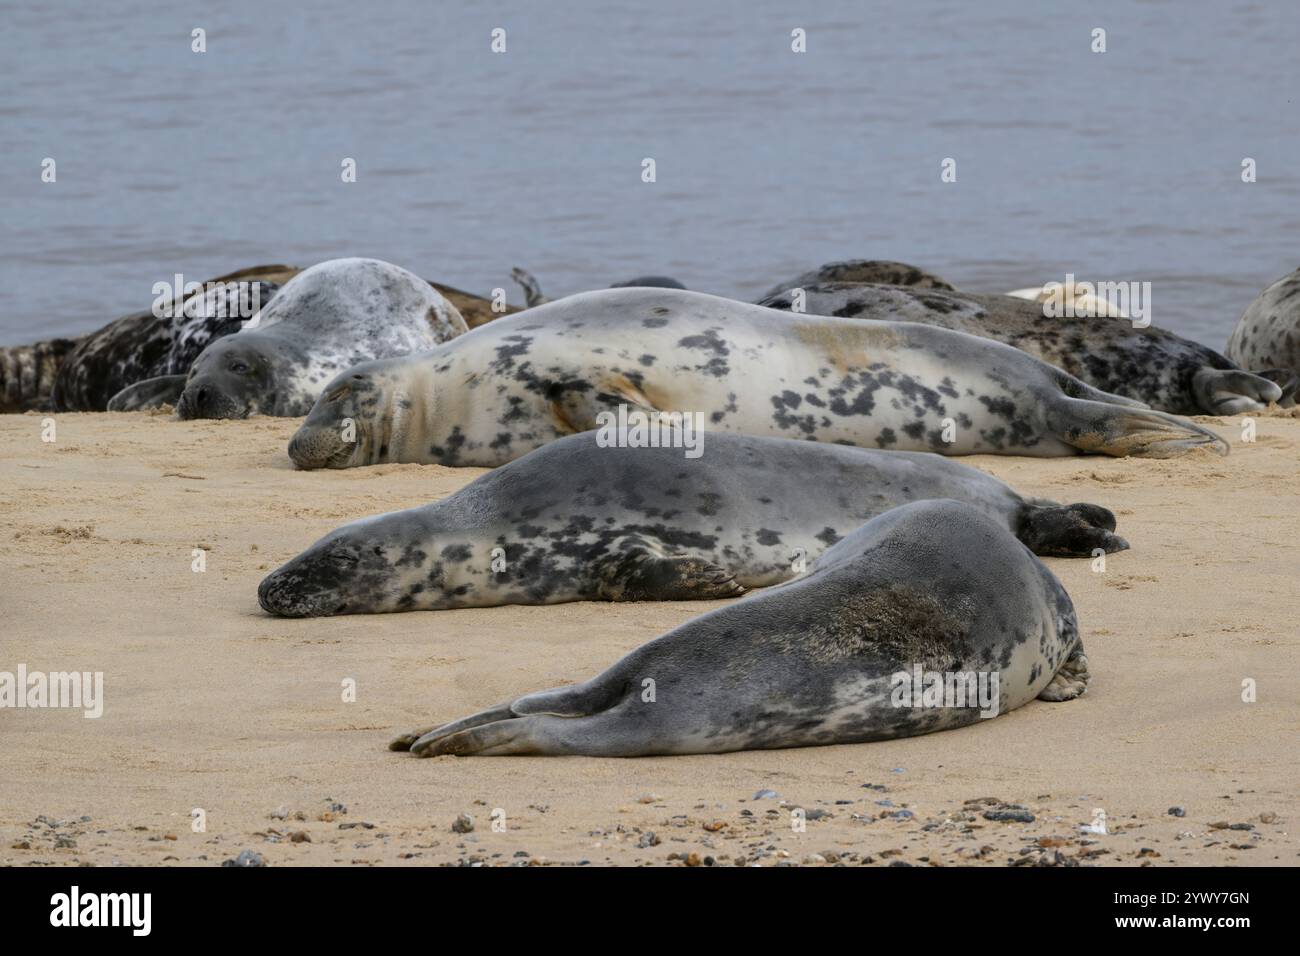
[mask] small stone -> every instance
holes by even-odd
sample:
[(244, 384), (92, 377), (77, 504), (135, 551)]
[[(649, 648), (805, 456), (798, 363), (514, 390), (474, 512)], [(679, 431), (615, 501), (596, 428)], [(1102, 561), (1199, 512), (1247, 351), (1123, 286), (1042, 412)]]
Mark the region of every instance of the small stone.
[(761, 789), (755, 793), (752, 799), (756, 800), (767, 799), (775, 799), (779, 796), (777, 792), (769, 789)]
[(1265, 811), (1260, 814), (1258, 818), (1259, 822), (1266, 824), (1271, 824), (1277, 822), (1278, 816), (1275, 812), (1269, 811)]
[(345, 822), (339, 824), (339, 829), (344, 830), (357, 828), (368, 829), (374, 829), (375, 825), (372, 823), (361, 821), (356, 821), (354, 822)]
[(262, 867), (266, 865), (260, 854), (250, 850), (244, 850), (234, 859), (229, 859), (222, 862), (221, 867), (239, 867), (243, 868), (256, 867)]
[(643, 804), (650, 804), (661, 801), (661, 799), (658, 795), (651, 793), (645, 793), (637, 798), (637, 802)]
[(982, 815), (986, 820), (994, 821), (1031, 823), (1035, 821), (1035, 816), (1027, 810), (1019, 809), (986, 810)]
[(281, 806), (270, 812), (269, 817), (272, 819), (277, 819), (282, 820), (287, 818), (290, 811), (286, 806)]
[(719, 820), (716, 820), (703, 824), (703, 829), (709, 832), (718, 832), (726, 827), (726, 822)]
[(462, 813), (454, 821), (451, 828), (453, 832), (464, 834), (474, 831), (474, 822), (470, 815)]
[(294, 843), (308, 843), (312, 842), (310, 835), (306, 831), (298, 830), (290, 834), (290, 841)]
[(701, 865), (703, 861), (699, 854), (695, 852), (692, 852), (687, 855), (685, 862), (688, 867), (697, 867)]
[(641, 834), (637, 844), (638, 848), (647, 848), (659, 845), (661, 841), (655, 832), (646, 832)]
[(1181, 818), (1186, 816), (1185, 808), (1180, 805), (1170, 806), (1167, 812), (1168, 815)]
[(814, 853), (804, 857), (802, 863), (810, 865), (822, 864), (826, 863), (826, 858), (818, 854)]

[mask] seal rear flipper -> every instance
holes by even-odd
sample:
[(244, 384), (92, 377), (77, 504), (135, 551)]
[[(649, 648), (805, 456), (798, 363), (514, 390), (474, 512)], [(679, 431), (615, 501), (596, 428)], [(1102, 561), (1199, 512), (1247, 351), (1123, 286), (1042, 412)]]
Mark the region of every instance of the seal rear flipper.
[(1170, 414), (1152, 410), (1118, 406), (1095, 401), (1058, 396), (1046, 406), (1046, 426), (1063, 442), (1088, 453), (1098, 453), (1121, 457), (1130, 456), (1156, 458), (1176, 457), (1199, 447), (1206, 447), (1222, 455), (1230, 453), (1228, 443), (1208, 428)]
[(1075, 699), (1085, 692), (1091, 677), (1088, 667), (1088, 661), (1080, 641), (1046, 687), (1037, 695), (1038, 699), (1051, 702), (1061, 702)]
[(1208, 415), (1230, 415), (1262, 409), (1270, 403), (1279, 401), (1283, 395), (1283, 389), (1278, 383), (1260, 375), (1236, 369), (1215, 369), (1204, 366), (1193, 375), (1192, 385), (1199, 407)]
[(530, 272), (515, 266), (511, 271), (511, 277), (524, 291), (526, 307), (531, 308), (544, 304), (550, 301), (541, 291), (539, 282)]
[(409, 750), (414, 756), (531, 754), (590, 753), (582, 744), (624, 698), (631, 685), (617, 673), (607, 672), (587, 682), (528, 694), (513, 701), (435, 728), (398, 737), (388, 746), (393, 750)]
[(1109, 553), (1130, 549), (1129, 542), (1113, 533), (1117, 523), (1113, 513), (1100, 506), (1087, 503), (1077, 503), (1068, 505), (1026, 504), (1020, 514), (1016, 535), (1034, 553), (1041, 556), (1072, 557), (1091, 557), (1096, 549)]
[(1281, 388), (1282, 394), (1277, 400), (1277, 404), (1284, 408), (1294, 407), (1297, 403), (1298, 393), (1300, 389), (1300, 374), (1291, 369), (1278, 368), (1276, 369), (1254, 370), (1253, 374), (1273, 382)]
[(746, 592), (745, 588), (737, 583), (733, 573), (705, 559), (686, 555), (663, 556), (644, 548), (636, 548), (609, 557), (593, 565), (597, 599), (613, 601), (662, 600), (702, 600), (736, 597)]
[(154, 408), (164, 405), (176, 405), (184, 389), (187, 376), (182, 374), (161, 376), (140, 381), (124, 388), (112, 396), (107, 403), (107, 411), (130, 411)]

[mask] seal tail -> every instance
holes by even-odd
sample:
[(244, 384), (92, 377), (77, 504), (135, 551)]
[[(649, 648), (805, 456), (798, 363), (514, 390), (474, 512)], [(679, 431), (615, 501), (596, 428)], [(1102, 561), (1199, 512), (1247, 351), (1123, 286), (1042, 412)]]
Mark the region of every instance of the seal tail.
[(526, 307), (531, 308), (544, 304), (550, 301), (541, 291), (539, 282), (530, 272), (515, 266), (511, 271), (511, 276), (514, 281), (521, 286), (525, 296)]
[(1098, 505), (1087, 503), (1064, 505), (1044, 501), (1026, 504), (1020, 515), (1015, 534), (1034, 553), (1041, 556), (1068, 557), (1092, 557), (1097, 550), (1110, 553), (1129, 549), (1130, 545), (1125, 539), (1115, 534), (1116, 520), (1112, 512)]
[(1214, 415), (1230, 415), (1262, 409), (1270, 403), (1279, 401), (1283, 396), (1283, 388), (1277, 382), (1260, 375), (1236, 369), (1218, 369), (1203, 367), (1193, 375), (1192, 390), (1203, 413)]
[(1085, 452), (1124, 457), (1170, 458), (1184, 454), (1196, 448), (1206, 447), (1222, 455), (1229, 454), (1229, 444), (1213, 431), (1190, 421), (1167, 413), (1076, 398), (1061, 397), (1047, 409), (1047, 425), (1060, 440)]

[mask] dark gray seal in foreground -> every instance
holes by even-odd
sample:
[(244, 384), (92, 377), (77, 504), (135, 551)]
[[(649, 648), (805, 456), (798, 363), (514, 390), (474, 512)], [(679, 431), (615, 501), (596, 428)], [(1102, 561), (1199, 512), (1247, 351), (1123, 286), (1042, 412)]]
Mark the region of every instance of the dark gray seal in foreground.
[(1146, 408), (1136, 401), (1104, 393), (1012, 347), (988, 339), (920, 324), (796, 315), (705, 294), (669, 289), (618, 289), (579, 294), (492, 322), (429, 352), (352, 368), (332, 381), (289, 444), (289, 457), (302, 469), (400, 462), (495, 467), (564, 435), (599, 427), (601, 413), (617, 414), (619, 408), (694, 414), (710, 430), (955, 455), (985, 453), (1056, 457), (1092, 452), (1121, 456), (1170, 457), (1200, 446), (1227, 454), (1228, 444), (1203, 426)]
[(628, 756), (707, 753), (862, 742), (912, 736), (964, 726), (981, 719), (972, 706), (900, 705), (895, 675), (912, 673), (996, 677), (998, 715), (1038, 698), (1054, 701), (1072, 699), (1085, 691), (1089, 677), (1072, 601), (1052, 573), (998, 522), (971, 506), (953, 501), (926, 501), (901, 506), (875, 518), (825, 552), (807, 576), (700, 616), (635, 650), (600, 675), (580, 684), (529, 694), (449, 724), (401, 735), (389, 747), (420, 755), (549, 755)]
[(1068, 505), (1020, 496), (1008, 484), (973, 468), (930, 453), (886, 452), (836, 445), (718, 433), (706, 434), (700, 458), (686, 459), (681, 448), (602, 446), (599, 432), (586, 432), (551, 443), (487, 474), (437, 503), (352, 522), (336, 530), (265, 578), (258, 591), (260, 605), (268, 612), (291, 617), (593, 600), (674, 600), (723, 598), (794, 578), (819, 554), (870, 518), (898, 505), (920, 499), (952, 498), (976, 507), (1041, 555), (1082, 556), (1125, 549), (1110, 511), (1093, 504)]
[(338, 372), (360, 362), (426, 350), (467, 331), (466, 323), (455, 307), (426, 281), (395, 265), (374, 259), (351, 258), (326, 261), (295, 275), (264, 308), (235, 333), (210, 344), (194, 360), (176, 409), (179, 418), (243, 418), (253, 414), (296, 416), (307, 414), (325, 382)]
[(1292, 382), (1291, 391), (1281, 403), (1288, 408), (1296, 403), (1295, 388), (1300, 375), (1300, 268), (1270, 285), (1247, 307), (1229, 339), (1226, 350), (1228, 358), (1246, 368), (1282, 370), (1281, 377), (1275, 377), (1273, 371), (1261, 372), (1280, 381), (1285, 377)]
[[(1014, 297), (854, 283), (827, 283), (804, 286), (804, 310), (808, 314), (900, 322), (916, 322), (975, 335), (1013, 346), (1105, 392), (1138, 400), (1162, 411), (1183, 415), (1228, 415), (1262, 408), (1283, 397), (1283, 388), (1269, 378), (1239, 369), (1227, 358), (1202, 345), (1156, 327), (1136, 327), (1127, 320), (1108, 317), (1048, 317), (1042, 305)], [(789, 290), (760, 300), (760, 305), (791, 312), (795, 301)]]

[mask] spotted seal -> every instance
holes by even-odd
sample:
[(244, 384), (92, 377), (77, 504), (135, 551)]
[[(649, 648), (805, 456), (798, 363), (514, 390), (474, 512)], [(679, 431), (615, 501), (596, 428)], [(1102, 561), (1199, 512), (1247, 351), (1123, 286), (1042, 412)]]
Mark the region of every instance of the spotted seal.
[(620, 289), (584, 293), (501, 319), (424, 354), (356, 366), (331, 381), (289, 445), (289, 455), (300, 468), (345, 467), (394, 461), (493, 467), (557, 438), (601, 425), (599, 414), (619, 409), (700, 414), (708, 430), (797, 438), (898, 450), (1062, 456), (1084, 452), (1166, 458), (1202, 445), (1227, 454), (1227, 442), (1200, 426), (1107, 394), (1007, 345), (928, 325), (789, 315), (770, 309), (699, 293), (665, 289)]
[(763, 298), (774, 296), (795, 288), (803, 288), (831, 283), (858, 283), (881, 284), (947, 291), (955, 291), (953, 286), (944, 280), (918, 267), (905, 263), (887, 260), (853, 259), (828, 263), (799, 275), (792, 279), (774, 286), (765, 294)]
[[(523, 696), (455, 722), (398, 736), (389, 747), (419, 755), (547, 755), (630, 756), (707, 753), (862, 742), (920, 735), (976, 723), (981, 713), (966, 696), (982, 681), (991, 693), (980, 702), (988, 716), (1006, 713), (1035, 699), (1066, 701), (1085, 692), (1089, 676), (1072, 601), (1053, 574), (1000, 524), (972, 506), (954, 501), (923, 501), (900, 506), (871, 520), (823, 553), (808, 575), (700, 616), (638, 648), (590, 681)], [(950, 685), (955, 692), (961, 682), (960, 699), (921, 697), (921, 687)], [(914, 674), (922, 678), (905, 696), (898, 693)]]
[[(133, 410), (178, 401), (192, 360), (210, 340), (238, 331), (238, 324), (222, 321), (234, 312), (213, 300), (202, 315), (212, 318), (211, 323), (195, 322), (181, 310), (175, 317), (155, 315), (152, 309), (126, 316), (86, 335), (45, 340), (28, 345), (0, 347), (0, 413), (34, 410), (76, 411)], [(203, 282), (204, 295), (212, 295), (212, 287), (225, 287), (225, 296), (236, 294), (252, 301), (254, 283), (259, 304), (264, 306), (279, 287), (303, 270), (286, 264), (249, 267)], [(456, 307), (470, 328), (520, 310), (432, 280), (428, 283)], [(183, 301), (189, 307), (192, 296)]]
[[(1108, 318), (1048, 316), (1039, 304), (1014, 297), (912, 289), (870, 284), (830, 283), (802, 287), (804, 311), (809, 314), (918, 323), (963, 332), (1011, 345), (1103, 391), (1139, 401), (1168, 413), (1227, 415), (1262, 408), (1283, 396), (1284, 390), (1269, 378), (1238, 369), (1229, 359), (1200, 344), (1155, 327), (1136, 327), (1130, 322)], [(764, 307), (788, 311), (794, 308), (794, 295), (788, 291), (759, 300)]]
[(1230, 337), (1226, 349), (1227, 356), (1242, 367), (1267, 370), (1260, 373), (1282, 383), (1287, 394), (1281, 404), (1290, 407), (1296, 403), (1295, 391), (1300, 371), (1300, 268), (1270, 285), (1247, 307)]
[(294, 270), (287, 266), (269, 265), (247, 268), (203, 282), (201, 291), (185, 296), (179, 309), (156, 312), (152, 309), (124, 316), (90, 334), (0, 349), (0, 411), (50, 410), (57, 411), (103, 411), (117, 392), (144, 379), (186, 372), (199, 344), (237, 329), (240, 317), (249, 317), (248, 303), (266, 304)]
[(176, 409), (179, 418), (242, 418), (255, 413), (280, 416), (304, 415), (313, 405), (322, 384), (339, 371), (361, 362), (427, 350), (468, 330), (458, 311), (426, 282), (399, 266), (373, 259), (350, 258), (325, 261), (298, 274), (283, 287), (275, 298), (234, 334), (210, 343), (194, 361)]
[(332, 532), (264, 579), (257, 594), (264, 611), (291, 617), (593, 600), (669, 600), (721, 598), (793, 578), (801, 567), (870, 518), (900, 504), (922, 499), (951, 498), (969, 503), (1012, 532), (1038, 555), (1083, 556), (1126, 549), (1111, 512), (1094, 504), (1068, 504), (1023, 497), (998, 479), (951, 459), (927, 453), (894, 452), (718, 432), (706, 436), (700, 458), (684, 458), (681, 447), (609, 445), (594, 431), (561, 438), (483, 476), (437, 503), (352, 522)]

